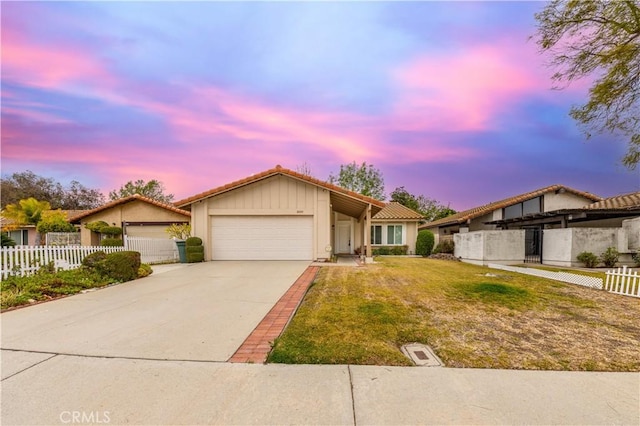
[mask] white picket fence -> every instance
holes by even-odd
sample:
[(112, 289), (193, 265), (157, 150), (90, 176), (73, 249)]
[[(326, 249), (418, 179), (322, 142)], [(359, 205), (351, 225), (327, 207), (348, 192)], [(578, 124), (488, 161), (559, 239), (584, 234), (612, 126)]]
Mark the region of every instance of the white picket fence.
[(606, 277), (604, 289), (610, 292), (635, 297), (640, 297), (640, 284), (638, 272), (636, 271), (627, 270), (627, 266), (622, 267), (605, 272)]
[(546, 278), (573, 284), (575, 284), (597, 289), (603, 289), (603, 280), (599, 278), (582, 275), (563, 272), (556, 272), (533, 268), (527, 268), (504, 265), (496, 264), (488, 264), (488, 268), (499, 269), (514, 272)]
[(2, 247), (0, 251), (0, 276), (4, 279), (11, 275), (25, 276), (33, 273), (52, 262), (56, 269), (71, 269), (78, 268), (85, 257), (90, 254), (99, 251), (110, 253), (118, 251), (123, 251), (124, 247), (77, 246), (76, 246), (17, 246), (13, 247)]
[(179, 256), (177, 247), (175, 241), (170, 239), (135, 237), (125, 236), (125, 241), (124, 243), (127, 250), (130, 250), (140, 252), (142, 263), (152, 264), (155, 263), (162, 263), (175, 262), (179, 261)]

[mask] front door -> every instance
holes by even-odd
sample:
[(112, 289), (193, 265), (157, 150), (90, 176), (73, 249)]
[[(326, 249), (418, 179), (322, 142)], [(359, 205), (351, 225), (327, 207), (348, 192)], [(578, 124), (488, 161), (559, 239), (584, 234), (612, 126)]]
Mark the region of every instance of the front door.
[(336, 253), (341, 254), (351, 254), (351, 223), (338, 223), (337, 228), (337, 249)]

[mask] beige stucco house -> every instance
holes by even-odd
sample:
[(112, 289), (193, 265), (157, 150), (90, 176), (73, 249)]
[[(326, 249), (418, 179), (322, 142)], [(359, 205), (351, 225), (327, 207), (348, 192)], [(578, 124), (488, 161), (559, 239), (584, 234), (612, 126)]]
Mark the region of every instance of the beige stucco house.
[(385, 203), (291, 170), (278, 166), (271, 169), (188, 198), (175, 203), (177, 207), (191, 211), (192, 235), (202, 238), (205, 249), (205, 260), (325, 260), (336, 254), (361, 254), (370, 259), (373, 245), (371, 230), (376, 225), (384, 239), (374, 241), (390, 245), (408, 245), (414, 253), (417, 224), (421, 217), (408, 209), (395, 206), (388, 208)]
[(81, 225), (81, 245), (95, 246), (100, 244), (100, 235), (86, 228), (87, 223), (98, 221), (103, 221), (112, 226), (122, 227), (124, 235), (135, 237), (162, 238), (170, 238), (165, 229), (173, 223), (190, 223), (190, 212), (178, 208), (172, 205), (162, 203), (137, 194), (131, 196), (112, 201), (92, 210), (86, 211), (71, 218), (69, 222)]

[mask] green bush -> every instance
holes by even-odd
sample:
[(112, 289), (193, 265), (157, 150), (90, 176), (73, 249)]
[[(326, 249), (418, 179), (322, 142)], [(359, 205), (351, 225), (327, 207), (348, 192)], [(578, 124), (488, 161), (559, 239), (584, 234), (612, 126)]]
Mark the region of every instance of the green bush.
[(138, 270), (138, 278), (142, 278), (150, 275), (154, 272), (153, 271), (150, 265), (146, 264), (142, 263), (144, 264), (141, 264)]
[(129, 281), (137, 278), (141, 263), (139, 252), (131, 251), (122, 251), (108, 254), (105, 259), (97, 263), (96, 268), (98, 272), (105, 276), (121, 282)]
[(16, 244), (14, 240), (9, 237), (8, 233), (4, 232), (2, 232), (1, 235), (1, 246), (4, 247), (14, 247)]
[(185, 248), (186, 252), (187, 262), (192, 263), (202, 262), (204, 259), (204, 247), (201, 245), (197, 246), (188, 246)]
[(123, 246), (123, 240), (118, 238), (106, 238), (102, 240), (101, 239), (100, 246), (107, 246), (112, 247), (119, 246)]
[(433, 251), (433, 254), (443, 253), (452, 254), (454, 253), (454, 250), (455, 246), (454, 241), (450, 239), (446, 239), (438, 243), (438, 244)]
[(112, 236), (122, 235), (123, 231), (121, 227), (113, 226), (109, 226), (107, 227), (103, 227), (99, 233), (103, 234), (114, 237)]
[(632, 256), (632, 258), (635, 263), (637, 267), (640, 267), (640, 250), (639, 248)]
[(393, 246), (391, 249), (391, 254), (394, 255), (406, 255), (408, 251), (408, 246), (404, 245), (402, 246)]
[(83, 259), (81, 263), (84, 267), (91, 268), (95, 268), (98, 263), (103, 260), (106, 259), (107, 255), (104, 251), (98, 251), (88, 255)]
[(577, 256), (577, 260), (585, 265), (585, 267), (590, 268), (594, 268), (598, 263), (598, 257), (594, 254), (593, 253), (584, 251), (584, 252), (579, 253)]
[(381, 255), (389, 255), (390, 253), (390, 251), (388, 247), (380, 247), (372, 249), (372, 253), (374, 256)]
[(430, 255), (432, 251), (434, 244), (434, 239), (435, 241), (434, 235), (431, 231), (427, 230), (421, 230), (418, 234), (416, 242), (416, 254), (420, 255), (425, 257)]
[(600, 257), (600, 259), (605, 266), (610, 268), (615, 267), (619, 259), (619, 253), (616, 248), (612, 247), (609, 247)]
[(202, 239), (198, 237), (190, 237), (188, 238), (187, 238), (185, 243), (187, 247), (188, 246), (201, 246), (202, 244)]
[(85, 224), (85, 228), (90, 230), (91, 231), (99, 233), (103, 232), (102, 231), (102, 229), (109, 227), (108, 223), (107, 223), (103, 221), (96, 221)]

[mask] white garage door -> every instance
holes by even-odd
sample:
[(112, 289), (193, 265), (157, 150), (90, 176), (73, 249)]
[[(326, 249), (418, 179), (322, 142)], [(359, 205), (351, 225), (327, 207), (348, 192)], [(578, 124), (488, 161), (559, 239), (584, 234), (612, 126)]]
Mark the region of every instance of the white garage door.
[(312, 260), (313, 218), (309, 216), (217, 216), (212, 218), (212, 243), (214, 260)]

